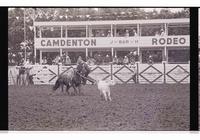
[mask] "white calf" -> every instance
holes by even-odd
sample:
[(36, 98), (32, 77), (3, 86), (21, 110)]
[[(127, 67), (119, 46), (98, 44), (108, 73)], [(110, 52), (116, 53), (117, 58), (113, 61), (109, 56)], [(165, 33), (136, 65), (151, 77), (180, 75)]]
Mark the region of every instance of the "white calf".
[(101, 80), (97, 81), (97, 86), (100, 92), (100, 96), (106, 100), (107, 101), (111, 101), (112, 100), (110, 95), (111, 91), (110, 93), (110, 87), (111, 85), (115, 85), (115, 83), (112, 79), (111, 81), (110, 81)]

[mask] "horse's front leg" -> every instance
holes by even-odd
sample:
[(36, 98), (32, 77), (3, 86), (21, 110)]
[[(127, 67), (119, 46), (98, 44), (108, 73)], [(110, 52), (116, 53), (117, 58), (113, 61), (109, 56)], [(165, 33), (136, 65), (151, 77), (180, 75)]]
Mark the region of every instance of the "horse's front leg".
[(20, 86), (19, 81), (20, 76), (18, 74), (17, 77), (16, 83), (18, 86), (19, 84)]
[(78, 88), (79, 94), (82, 95), (83, 95), (83, 92), (81, 92), (81, 85), (79, 85)]
[(74, 90), (74, 95), (78, 94), (77, 93), (77, 90), (75, 85), (73, 83), (72, 86)]
[(20, 85), (22, 86), (24, 82), (23, 77), (23, 75), (21, 75), (20, 78)]

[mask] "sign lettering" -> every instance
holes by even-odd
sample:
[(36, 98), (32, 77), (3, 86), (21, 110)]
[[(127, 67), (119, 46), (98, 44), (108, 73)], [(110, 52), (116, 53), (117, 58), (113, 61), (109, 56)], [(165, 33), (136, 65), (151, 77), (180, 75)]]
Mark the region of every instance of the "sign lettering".
[(182, 38), (174, 37), (172, 38), (152, 38), (152, 45), (180, 45), (178, 44), (182, 45), (186, 43), (186, 38), (180, 37)]
[(51, 46), (49, 47), (54, 46), (58, 46), (56, 47), (63, 46), (96, 46), (96, 39), (65, 39), (67, 40), (60, 39), (54, 40), (56, 39), (52, 40), (48, 40), (42, 39), (40, 44), (42, 45), (40, 46)]
[(38, 48), (57, 48), (61, 47), (78, 48), (84, 48), (88, 47), (92, 48), (99, 47), (104, 47), (102, 48), (111, 47), (115, 48), (120, 47), (142, 47), (169, 46), (185, 46), (189, 47), (190, 45), (189, 36), (176, 36), (156, 37), (146, 37), (141, 36), (143, 37), (108, 37), (110, 38), (105, 37), (87, 38), (65, 38), (67, 39), (61, 38), (36, 38), (35, 42), (35, 46)]

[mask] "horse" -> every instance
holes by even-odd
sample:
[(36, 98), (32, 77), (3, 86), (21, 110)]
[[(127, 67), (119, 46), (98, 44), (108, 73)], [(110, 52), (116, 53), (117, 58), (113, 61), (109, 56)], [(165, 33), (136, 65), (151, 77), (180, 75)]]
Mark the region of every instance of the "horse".
[[(70, 94), (68, 90), (71, 88), (69, 87), (73, 87), (74, 91), (74, 95), (77, 94), (84, 94), (82, 93), (81, 92), (81, 84), (85, 85), (87, 80), (83, 77), (87, 77), (90, 72), (89, 66), (87, 64), (83, 64), (81, 63), (76, 66), (78, 67), (68, 70), (68, 72), (61, 75), (60, 75), (56, 81), (54, 86), (53, 87), (53, 91), (57, 90), (61, 85), (62, 90), (63, 92), (63, 87), (65, 84), (66, 88), (66, 92), (67, 92), (69, 96)], [(78, 91), (77, 93), (77, 89), (78, 87)]]

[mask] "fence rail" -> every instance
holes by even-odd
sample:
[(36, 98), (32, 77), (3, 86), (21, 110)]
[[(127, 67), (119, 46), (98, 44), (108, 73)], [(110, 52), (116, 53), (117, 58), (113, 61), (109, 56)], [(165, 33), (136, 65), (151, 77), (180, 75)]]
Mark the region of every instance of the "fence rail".
[[(136, 65), (135, 66), (131, 65), (112, 65), (114, 64), (106, 65), (102, 65), (90, 66), (91, 70), (90, 77), (96, 80), (106, 80), (113, 79), (118, 83), (122, 84), (131, 83), (137, 83), (144, 84), (148, 83), (151, 84), (158, 83), (156, 84), (171, 83), (190, 83), (190, 65), (188, 64), (167, 64), (167, 63), (148, 65), (150, 64), (142, 64), (136, 63)], [(66, 72), (70, 69), (75, 67), (75, 65), (70, 66), (48, 65), (33, 65), (33, 67), (29, 73), (34, 74), (33, 80), (35, 85), (50, 84), (50, 85), (54, 84), (59, 74), (62, 74)], [(12, 85), (16, 84), (16, 82), (18, 71), (15, 66), (9, 66), (8, 69), (8, 85)], [(90, 82), (86, 83), (90, 85)]]

